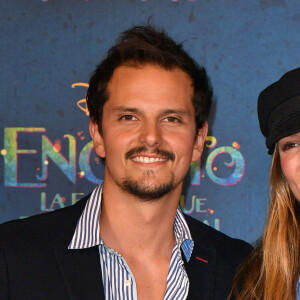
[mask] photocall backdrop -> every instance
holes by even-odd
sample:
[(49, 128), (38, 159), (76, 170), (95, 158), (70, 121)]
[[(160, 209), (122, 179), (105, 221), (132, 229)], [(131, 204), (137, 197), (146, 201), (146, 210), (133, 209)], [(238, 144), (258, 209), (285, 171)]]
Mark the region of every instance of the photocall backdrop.
[(252, 242), (261, 234), (266, 214), (268, 194), (267, 184), (270, 161), (259, 128), (256, 113), (257, 96), (262, 89), (279, 78), (284, 72), (299, 66), (300, 32), (300, 2), (296, 0), (264, 0), (258, 1), (222, 0), (143, 0), (75, 0), (71, 1), (37, 0), (3, 0), (0, 4), (0, 51), (1, 69), (0, 82), (1, 92), (0, 115), (1, 124), (0, 135), (0, 222), (47, 212), (73, 204), (103, 180), (103, 165), (95, 154), (88, 130), (88, 118), (84, 99), (90, 75), (120, 32), (136, 24), (145, 24), (150, 16), (154, 25), (165, 28), (174, 39), (184, 43), (185, 48), (200, 64), (205, 66), (214, 88), (215, 100), (209, 123), (210, 128), (202, 161), (191, 164), (191, 170), (186, 179), (180, 203), (184, 212), (227, 234)]

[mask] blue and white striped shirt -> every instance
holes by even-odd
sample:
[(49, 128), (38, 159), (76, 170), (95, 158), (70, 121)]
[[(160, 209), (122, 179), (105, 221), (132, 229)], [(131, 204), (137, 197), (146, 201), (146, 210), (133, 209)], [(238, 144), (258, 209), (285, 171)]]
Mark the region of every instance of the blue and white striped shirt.
[[(79, 220), (71, 242), (68, 249), (80, 249), (92, 247), (98, 245), (99, 249), (101, 270), (105, 296), (106, 299), (123, 300), (137, 300), (137, 290), (134, 277), (124, 258), (118, 253), (104, 244), (100, 236), (99, 220), (101, 212), (101, 206), (102, 186), (98, 186), (94, 190), (86, 205), (86, 206)], [(188, 226), (180, 209), (178, 208), (176, 214), (174, 224), (174, 231), (176, 242), (172, 252), (168, 276), (167, 277), (167, 287), (164, 300), (179, 299), (186, 299), (188, 294), (189, 286), (189, 280), (184, 267), (184, 263), (181, 254), (180, 247), (184, 254), (186, 261), (189, 261), (194, 245)]]

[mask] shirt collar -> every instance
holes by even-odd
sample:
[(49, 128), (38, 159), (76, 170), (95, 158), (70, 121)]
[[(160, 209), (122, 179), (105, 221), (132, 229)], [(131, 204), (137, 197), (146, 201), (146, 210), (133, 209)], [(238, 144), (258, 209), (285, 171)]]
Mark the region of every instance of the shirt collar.
[(194, 244), (188, 225), (184, 217), (184, 216), (179, 207), (178, 206), (176, 213), (174, 224), (174, 231), (175, 237), (178, 247), (181, 247), (187, 262), (189, 261), (193, 250)]
[[(93, 247), (101, 244), (100, 230), (99, 223), (99, 219), (101, 212), (101, 207), (102, 191), (103, 185), (100, 185), (95, 188), (87, 202), (85, 207), (77, 223), (76, 229), (69, 245), (67, 249), (81, 249)], [(179, 248), (181, 248), (187, 261), (190, 259), (192, 252), (194, 244), (187, 224), (183, 214), (178, 206), (175, 217), (174, 226), (174, 231), (176, 242)]]

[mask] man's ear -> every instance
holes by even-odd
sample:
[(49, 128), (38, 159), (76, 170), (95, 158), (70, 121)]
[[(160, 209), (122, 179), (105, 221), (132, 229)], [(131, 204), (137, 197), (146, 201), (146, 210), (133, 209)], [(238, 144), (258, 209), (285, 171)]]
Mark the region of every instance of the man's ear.
[(97, 155), (103, 158), (105, 158), (105, 150), (103, 138), (99, 131), (99, 129), (97, 124), (98, 123), (91, 119), (89, 125), (89, 130), (91, 137), (93, 141), (95, 151)]
[(204, 143), (207, 135), (208, 129), (208, 125), (206, 121), (198, 131), (198, 133), (195, 139), (194, 144), (192, 157), (192, 161), (196, 161), (200, 159), (201, 157), (202, 151), (203, 153)]

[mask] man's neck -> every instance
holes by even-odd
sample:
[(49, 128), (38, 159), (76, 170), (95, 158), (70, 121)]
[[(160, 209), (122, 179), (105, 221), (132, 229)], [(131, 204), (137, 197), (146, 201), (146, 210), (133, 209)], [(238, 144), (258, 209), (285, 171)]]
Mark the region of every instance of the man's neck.
[(148, 256), (163, 255), (169, 256), (173, 248), (175, 241), (174, 231), (173, 226), (181, 190), (181, 186), (175, 189), (160, 199), (152, 201), (147, 201), (139, 199), (123, 191), (120, 187), (116, 188), (104, 183), (102, 201), (100, 224), (100, 235), (106, 245), (123, 255), (128, 256), (131, 252), (136, 256), (140, 254)]

